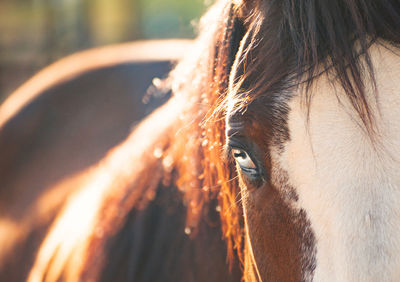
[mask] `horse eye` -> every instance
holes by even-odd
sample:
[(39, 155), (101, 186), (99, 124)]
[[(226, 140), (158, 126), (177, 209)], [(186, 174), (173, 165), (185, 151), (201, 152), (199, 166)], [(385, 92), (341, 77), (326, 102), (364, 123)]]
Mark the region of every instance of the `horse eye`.
[(232, 155), (235, 160), (238, 164), (242, 170), (246, 171), (252, 171), (256, 172), (257, 171), (257, 167), (256, 166), (249, 156), (244, 150), (238, 149), (232, 149)]

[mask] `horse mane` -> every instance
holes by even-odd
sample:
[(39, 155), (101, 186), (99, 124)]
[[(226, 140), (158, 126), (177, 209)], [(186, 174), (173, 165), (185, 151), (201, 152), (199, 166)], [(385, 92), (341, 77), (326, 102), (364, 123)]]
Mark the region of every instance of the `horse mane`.
[[(56, 221), (40, 250), (29, 281), (56, 280), (62, 279), (76, 281), (85, 274), (92, 278), (99, 276), (105, 258), (96, 254), (103, 252), (108, 240), (120, 230), (133, 209), (145, 209), (154, 198), (160, 185), (164, 187), (176, 186), (187, 209), (185, 232), (194, 239), (200, 222), (205, 219), (210, 208), (219, 211), (222, 235), (227, 245), (227, 257), (231, 264), (237, 259), (243, 264), (244, 240), (243, 218), (238, 197), (239, 190), (232, 164), (222, 161), (221, 157), (225, 139), (224, 102), (228, 89), (237, 91), (239, 110), (244, 109), (249, 102), (260, 96), (303, 85), (308, 89), (316, 78), (323, 74), (328, 74), (338, 82), (369, 131), (373, 131), (373, 120), (367, 101), (366, 84), (370, 83), (374, 86), (374, 73), (368, 50), (371, 44), (382, 41), (400, 44), (400, 4), (393, 0), (340, 0), (336, 1), (322, 0), (250, 1), (246, 3), (239, 0), (232, 4), (227, 1), (218, 1), (202, 19), (200, 35), (192, 52), (180, 62), (167, 81), (171, 86), (174, 95), (169, 102), (145, 120), (122, 144), (111, 151), (103, 161), (88, 172), (91, 177), (68, 202)], [(312, 96), (311, 92), (305, 91), (304, 102), (310, 106)], [(239, 72), (229, 80), (233, 60)]]
[[(98, 280), (106, 260), (105, 256), (107, 245), (124, 226), (132, 210), (142, 210), (147, 208), (162, 187), (169, 189), (177, 188), (187, 209), (185, 228), (182, 229), (182, 234), (186, 233), (192, 238), (196, 237), (201, 222), (208, 221), (210, 210), (221, 214), (222, 237), (227, 238), (228, 252), (227, 256), (232, 266), (241, 255), (243, 231), (241, 227), (241, 211), (235, 203), (234, 198), (238, 191), (231, 181), (233, 174), (232, 168), (220, 162), (221, 150), (224, 143), (224, 122), (222, 118), (211, 117), (211, 109), (223, 99), (228, 83), (228, 70), (241, 40), (231, 40), (232, 26), (236, 24), (232, 15), (232, 6), (220, 1), (201, 19), (204, 30), (196, 41), (193, 51), (178, 65), (166, 82), (170, 84), (174, 95), (167, 104), (157, 110), (138, 126), (124, 142), (115, 148), (98, 164), (87, 171), (85, 179), (78, 191), (71, 196), (57, 217), (39, 250), (33, 267), (27, 281), (79, 281), (83, 276), (87, 280)], [(210, 116), (209, 120), (205, 123), (206, 116)], [(215, 92), (224, 89), (220, 94)]]

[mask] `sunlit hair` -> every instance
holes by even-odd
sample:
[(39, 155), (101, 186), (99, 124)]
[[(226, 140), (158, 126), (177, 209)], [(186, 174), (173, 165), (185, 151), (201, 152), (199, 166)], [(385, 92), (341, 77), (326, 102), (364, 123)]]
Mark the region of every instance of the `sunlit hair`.
[(232, 54), (227, 54), (229, 34), (232, 30), (232, 6), (221, 0), (202, 19), (200, 29), (204, 29), (197, 40), (193, 49), (171, 74), (167, 81), (171, 86), (174, 95), (169, 102), (139, 125), (135, 130), (123, 143), (112, 150), (98, 165), (87, 172), (88, 176), (79, 191), (71, 196), (55, 221), (39, 250), (35, 263), (29, 275), (29, 281), (77, 281), (81, 278), (97, 280), (107, 260), (104, 256), (107, 243), (122, 227), (131, 209), (143, 209), (153, 200), (160, 185), (166, 187), (176, 187), (182, 194), (187, 211), (185, 232), (195, 239), (198, 225), (201, 220), (205, 220), (209, 209), (221, 211), (221, 223), (224, 237), (227, 238), (228, 257), (231, 262), (241, 256), (243, 230), (240, 225), (241, 211), (236, 204), (236, 196), (238, 192), (232, 171), (221, 159), (222, 149), (224, 142), (224, 121), (222, 117), (213, 115), (213, 107), (223, 99), (228, 85), (228, 76), (227, 65), (232, 65)]
[[(121, 229), (126, 218), (132, 209), (144, 209), (154, 197), (159, 186), (176, 187), (182, 194), (187, 210), (185, 231), (195, 240), (197, 227), (200, 221), (206, 219), (209, 209), (217, 209), (220, 213), (222, 233), (227, 245), (228, 260), (233, 264), (236, 259), (244, 263), (244, 240), (243, 221), (238, 188), (233, 165), (221, 159), (225, 138), (224, 101), (229, 90), (235, 92), (240, 110), (257, 97), (303, 85), (307, 88), (311, 87), (313, 79), (324, 73), (329, 73), (344, 89), (347, 96), (338, 99), (349, 99), (369, 133), (373, 133), (373, 121), (365, 94), (366, 84), (371, 83), (374, 88), (374, 71), (367, 51), (371, 44), (383, 40), (396, 44), (400, 42), (400, 9), (397, 1), (383, 0), (360, 1), (356, 0), (307, 0), (249, 1), (245, 4), (238, 0), (233, 2), (220, 1), (202, 18), (199, 36), (193, 49), (172, 73), (167, 81), (171, 86), (174, 95), (168, 103), (149, 117), (119, 146), (115, 148), (95, 167), (88, 171), (89, 176), (79, 191), (72, 196), (55, 222), (41, 247), (35, 264), (30, 274), (30, 281), (56, 281), (60, 279), (77, 282), (79, 276), (92, 280), (98, 278), (105, 263), (104, 252), (108, 240)], [(309, 106), (312, 100), (312, 92), (305, 92), (304, 102)], [(229, 76), (235, 59), (235, 73)]]

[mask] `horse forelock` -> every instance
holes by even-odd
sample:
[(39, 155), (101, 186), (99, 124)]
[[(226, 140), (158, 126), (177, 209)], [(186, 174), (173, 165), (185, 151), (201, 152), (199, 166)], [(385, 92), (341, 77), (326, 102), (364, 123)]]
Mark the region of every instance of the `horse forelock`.
[(308, 91), (317, 77), (327, 73), (344, 89), (344, 96), (337, 98), (350, 100), (353, 108), (359, 116), (367, 132), (372, 136), (375, 132), (374, 121), (366, 96), (366, 89), (376, 87), (374, 71), (369, 52), (370, 46), (375, 42), (385, 41), (396, 45), (400, 44), (400, 36), (396, 31), (400, 25), (400, 8), (397, 1), (360, 1), (356, 0), (346, 1), (301, 1), (287, 0), (281, 1), (260, 0), (256, 1), (241, 1), (240, 5), (244, 21), (248, 28), (248, 41), (242, 52), (240, 62), (245, 70), (236, 75), (235, 88), (238, 97), (237, 106), (238, 110), (244, 110), (250, 102), (260, 95), (278, 92), (285, 88), (302, 87), (306, 89), (303, 93), (303, 103), (308, 108), (312, 102), (312, 91)]

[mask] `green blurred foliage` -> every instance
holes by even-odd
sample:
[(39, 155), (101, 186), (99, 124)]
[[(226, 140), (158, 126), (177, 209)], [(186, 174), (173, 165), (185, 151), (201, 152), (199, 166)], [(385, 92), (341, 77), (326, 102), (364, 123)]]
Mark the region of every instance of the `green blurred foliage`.
[(79, 50), (97, 46), (141, 39), (166, 38), (191, 38), (195, 37), (195, 24), (207, 8), (203, 0), (0, 0), (0, 97), (13, 89), (42, 67), (64, 56)]
[(153, 0), (151, 1), (143, 1), (143, 7), (142, 21), (143, 29), (142, 31), (145, 37), (153, 38), (154, 37), (160, 38), (173, 37), (193, 37), (193, 26), (201, 13), (202, 14), (204, 10), (204, 4), (202, 0), (193, 0), (189, 1), (175, 0), (171, 0), (167, 1), (163, 0)]

